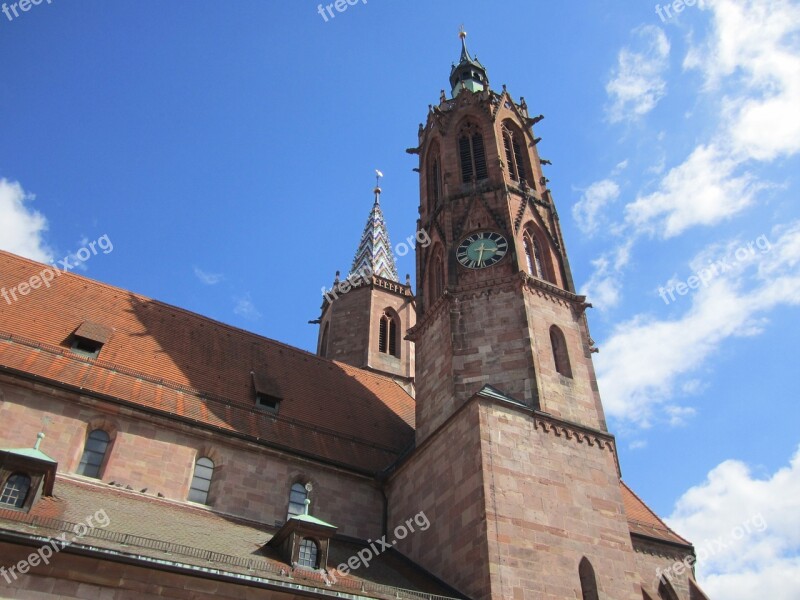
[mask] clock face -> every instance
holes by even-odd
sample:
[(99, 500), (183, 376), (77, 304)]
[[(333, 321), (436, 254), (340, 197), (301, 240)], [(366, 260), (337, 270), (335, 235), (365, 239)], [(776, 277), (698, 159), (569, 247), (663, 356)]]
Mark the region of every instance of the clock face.
[(456, 251), (457, 259), (464, 267), (475, 269), (479, 269), (491, 266), (502, 260), (508, 250), (508, 242), (501, 234), (493, 232), (476, 232), (464, 239), (459, 245)]

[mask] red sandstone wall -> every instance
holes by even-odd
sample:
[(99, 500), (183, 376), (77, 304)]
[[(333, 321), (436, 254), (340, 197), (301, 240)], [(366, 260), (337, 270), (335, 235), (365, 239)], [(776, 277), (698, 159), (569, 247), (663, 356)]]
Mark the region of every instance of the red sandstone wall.
[(430, 523), (428, 531), (417, 531), (398, 543), (397, 548), (419, 565), (462, 592), (475, 599), (488, 598), (489, 580), (483, 489), (477, 404), (473, 403), (462, 411), (400, 468), (387, 485), (389, 508), (388, 520), (390, 536), (393, 528), (422, 511)]
[(601, 598), (618, 600), (641, 600), (637, 567), (624, 511), (614, 455), (610, 449), (568, 438), (564, 431), (559, 435), (534, 426), (532, 415), (481, 400), (480, 423), (486, 501), (490, 569), (493, 574), (491, 599), (514, 598), (520, 600), (561, 600), (581, 597), (578, 565), (585, 555), (594, 566)]
[[(524, 289), (524, 300), (529, 318), (529, 326), (532, 331), (532, 350), (539, 388), (540, 407), (543, 411), (592, 428), (606, 430), (605, 420), (597, 389), (596, 378), (590, 352), (585, 342), (582, 319), (575, 314), (571, 305), (551, 294), (535, 288)], [(556, 371), (549, 330), (552, 325), (559, 327), (566, 339), (572, 374), (572, 378), (565, 377)]]
[(269, 524), (286, 519), (290, 485), (300, 479), (313, 482), (311, 512), (317, 517), (337, 525), (340, 533), (364, 539), (379, 536), (382, 522), (382, 499), (380, 491), (372, 481), (347, 474), (342, 471), (255, 445), (159, 418), (153, 417), (105, 403), (60, 392), (22, 382), (14, 384), (4, 377), (0, 382), (0, 447), (29, 447), (33, 444), (46, 416), (49, 420), (41, 450), (58, 461), (61, 473), (75, 473), (81, 458), (88, 427), (105, 426), (114, 436), (100, 480), (104, 482), (114, 481), (138, 490), (146, 488), (150, 494), (162, 493), (167, 498), (183, 501), (187, 497), (197, 454), (210, 456), (215, 463), (215, 473), (209, 500), (215, 510)]

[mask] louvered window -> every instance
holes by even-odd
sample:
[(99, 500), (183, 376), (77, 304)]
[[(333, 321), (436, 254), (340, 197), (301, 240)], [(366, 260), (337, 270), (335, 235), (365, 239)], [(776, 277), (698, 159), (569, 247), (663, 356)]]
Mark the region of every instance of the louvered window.
[(527, 177), (523, 155), (521, 149), (520, 141), (516, 135), (512, 139), (512, 144), (516, 165), (517, 172), (519, 180), (527, 180)]
[(441, 199), (441, 177), (440, 160), (438, 156), (434, 156), (433, 160), (429, 163), (429, 170), (428, 174), (429, 178), (429, 209), (431, 212)]
[(523, 140), (522, 133), (515, 128), (504, 124), (502, 128), (503, 141), (507, 164), (510, 178), (515, 181), (527, 180), (527, 176), (524, 157), (522, 150), (522, 142)]
[(463, 183), (470, 183), (473, 181), (481, 181), (488, 178), (488, 174), (484, 144), (482, 132), (474, 124), (470, 124), (461, 129), (458, 142), (462, 177)]
[(512, 145), (511, 133), (504, 129), (503, 132), (503, 140), (506, 157), (506, 161), (511, 179), (518, 181), (519, 179), (516, 166), (516, 161)]

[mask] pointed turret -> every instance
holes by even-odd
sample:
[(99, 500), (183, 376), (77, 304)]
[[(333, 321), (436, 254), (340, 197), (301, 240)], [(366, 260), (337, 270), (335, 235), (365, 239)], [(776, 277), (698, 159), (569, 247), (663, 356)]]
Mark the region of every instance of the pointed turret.
[(380, 204), (382, 172), (376, 171), (377, 176), (374, 201), (348, 276), (341, 280), (338, 273), (331, 290), (323, 289), (323, 300), (321, 317), (313, 322), (320, 325), (318, 355), (358, 367), (372, 370), (391, 376), (413, 394), (414, 358), (414, 347), (405, 337), (406, 331), (417, 323), (414, 297), (408, 276), (405, 284), (400, 283), (387, 228)]
[(452, 66), (450, 77), (450, 81), (452, 92), (452, 97), (456, 97), (462, 88), (475, 92), (480, 92), (489, 87), (488, 75), (485, 68), (476, 57), (471, 57), (466, 44), (466, 38), (467, 34), (462, 28), (459, 34), (462, 45), (461, 54), (459, 63)]
[(377, 184), (374, 190), (375, 199), (350, 270), (351, 275), (357, 275), (366, 273), (376, 275), (399, 283), (399, 278), (392, 252), (392, 248), (384, 217), (380, 205), (380, 199), (381, 189)]

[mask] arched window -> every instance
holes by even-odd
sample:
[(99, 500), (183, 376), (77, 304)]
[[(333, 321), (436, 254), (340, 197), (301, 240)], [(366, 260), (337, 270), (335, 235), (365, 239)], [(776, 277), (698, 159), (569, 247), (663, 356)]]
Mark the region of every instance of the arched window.
[(432, 304), (444, 293), (444, 276), (443, 255), (441, 246), (437, 246), (434, 251), (430, 266), (429, 285), (430, 298), (428, 304)]
[(318, 568), (318, 557), (319, 553), (317, 543), (313, 540), (305, 537), (301, 542), (299, 550), (298, 564), (301, 566), (308, 567), (314, 569)]
[(502, 125), (502, 132), (506, 161), (511, 179), (515, 181), (527, 180), (527, 171), (524, 156), (522, 152), (524, 145), (524, 138), (521, 132), (509, 122)]
[(379, 337), (379, 352), (392, 355), (399, 358), (399, 344), (397, 338), (397, 319), (386, 309), (382, 315), (380, 320)]
[(428, 186), (428, 211), (432, 212), (441, 199), (442, 195), (442, 181), (441, 162), (439, 154), (439, 149), (438, 145), (434, 145), (430, 150), (427, 168)]
[(488, 175), (483, 137), (481, 130), (473, 123), (467, 123), (461, 128), (458, 138), (459, 153), (462, 178), (462, 182), (466, 184), (487, 179)]
[(292, 516), (305, 514), (305, 501), (309, 495), (305, 485), (299, 482), (292, 485), (290, 491), (287, 519), (292, 517)]
[(551, 275), (550, 261), (547, 254), (543, 251), (543, 247), (539, 236), (534, 233), (533, 229), (529, 228), (523, 234), (523, 246), (525, 254), (526, 264), (527, 270), (529, 274), (535, 277), (552, 283), (554, 281)]
[(565, 337), (563, 333), (557, 326), (553, 325), (550, 329), (550, 338), (556, 371), (565, 377), (572, 378), (572, 374)]
[(658, 595), (661, 600), (679, 600), (679, 599), (671, 584), (662, 577), (658, 589)]
[(110, 440), (108, 433), (101, 429), (96, 429), (91, 431), (87, 439), (82, 457), (78, 469), (78, 474), (94, 478), (99, 478), (101, 470)]
[(7, 480), (0, 495), (0, 504), (8, 505), (17, 508), (22, 508), (27, 498), (31, 485), (31, 479), (27, 474), (21, 473), (14, 473)]
[(579, 569), (579, 573), (582, 595), (582, 600), (599, 600), (597, 585), (594, 571), (592, 566), (588, 559), (585, 556), (580, 562)]
[(328, 357), (328, 341), (329, 327), (329, 323), (325, 323), (321, 339), (319, 352), (320, 356), (324, 357)]
[(202, 457), (197, 460), (195, 466), (194, 473), (188, 497), (188, 500), (194, 502), (202, 504), (207, 504), (209, 491), (213, 475), (214, 468), (214, 464), (212, 460), (206, 457)]

